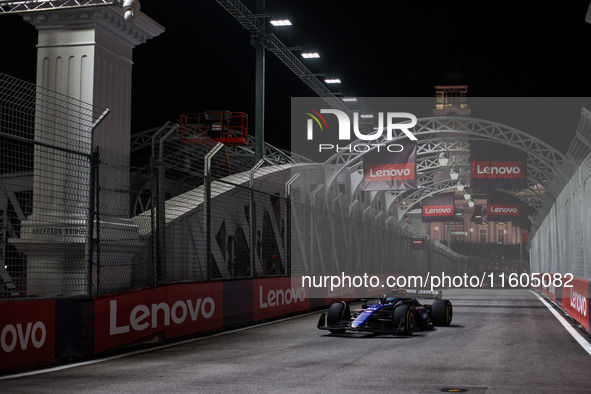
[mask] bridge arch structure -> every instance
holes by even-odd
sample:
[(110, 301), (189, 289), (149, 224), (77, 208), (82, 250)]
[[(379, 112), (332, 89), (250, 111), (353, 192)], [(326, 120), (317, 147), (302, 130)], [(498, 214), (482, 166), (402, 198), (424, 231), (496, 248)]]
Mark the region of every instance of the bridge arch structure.
[[(539, 139), (515, 128), (492, 121), (469, 117), (447, 116), (419, 118), (416, 126), (410, 129), (418, 139), (417, 162), (417, 190), (397, 192), (369, 192), (370, 200), (373, 204), (381, 205), (389, 212), (397, 212), (400, 217), (416, 207), (422, 200), (440, 192), (455, 190), (457, 183), (448, 176), (444, 179), (436, 176), (443, 171), (449, 171), (451, 163), (445, 166), (439, 164), (439, 155), (444, 152), (451, 156), (465, 181), (464, 185), (468, 186), (471, 170), (468, 159), (471, 141), (488, 141), (518, 149), (527, 154), (527, 178), (528, 188), (523, 190), (503, 190), (507, 193), (517, 197), (536, 211), (553, 202), (567, 182), (573, 170), (573, 163), (561, 152)], [(347, 191), (354, 196), (360, 196), (361, 178), (358, 173), (362, 172), (364, 155), (378, 148), (367, 149), (361, 153), (357, 152), (354, 147), (359, 144), (366, 144), (366, 141), (358, 140), (351, 143), (351, 149), (341, 149), (325, 162), (327, 192), (338, 189)], [(406, 141), (407, 137), (397, 128), (397, 133), (390, 142), (383, 137), (374, 144), (386, 144)]]

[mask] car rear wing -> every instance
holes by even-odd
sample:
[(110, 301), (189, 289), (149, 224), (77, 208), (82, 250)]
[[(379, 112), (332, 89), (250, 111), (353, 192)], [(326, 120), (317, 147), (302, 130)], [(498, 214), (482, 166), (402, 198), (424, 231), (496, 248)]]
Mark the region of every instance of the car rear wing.
[[(381, 297), (374, 297), (377, 298), (386, 298), (390, 297), (403, 298), (411, 298), (434, 299), (442, 299), (442, 290), (411, 289), (393, 288), (389, 294), (385, 294)], [(361, 302), (365, 302), (370, 298), (361, 298)]]
[(405, 289), (406, 293), (408, 297), (422, 298), (426, 298), (441, 299), (442, 297), (442, 290), (434, 290), (412, 289)]

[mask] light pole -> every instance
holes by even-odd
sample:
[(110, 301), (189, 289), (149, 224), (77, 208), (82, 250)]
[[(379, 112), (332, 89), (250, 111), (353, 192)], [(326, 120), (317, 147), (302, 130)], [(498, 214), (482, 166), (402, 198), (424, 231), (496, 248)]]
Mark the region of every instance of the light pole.
[[(266, 55), (265, 44), (267, 24), (268, 17), (262, 16), (262, 22), (259, 34), (256, 38), (255, 46), (256, 50), (255, 71), (255, 164), (264, 158), (264, 131), (265, 99), (265, 60)], [(261, 15), (265, 14), (265, 0), (257, 0), (256, 7), (256, 12)]]

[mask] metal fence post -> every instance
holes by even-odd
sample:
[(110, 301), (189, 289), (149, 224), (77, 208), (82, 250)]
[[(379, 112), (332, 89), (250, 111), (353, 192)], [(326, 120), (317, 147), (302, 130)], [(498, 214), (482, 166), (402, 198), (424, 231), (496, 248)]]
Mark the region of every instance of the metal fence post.
[[(165, 222), (166, 218), (165, 213), (165, 179), (166, 168), (164, 164), (164, 144), (169, 137), (178, 130), (178, 125), (174, 125), (158, 140), (158, 153), (157, 158), (152, 164), (153, 171), (152, 174), (157, 174), (155, 178), (156, 185), (153, 189), (152, 217), (153, 223), (153, 241), (156, 249), (152, 256), (155, 257), (153, 272), (155, 286), (159, 280), (162, 280), (165, 272), (164, 268), (165, 244)], [(164, 126), (153, 136), (152, 149), (152, 159), (155, 155), (155, 143), (158, 137), (165, 129), (169, 124)]]
[[(99, 216), (100, 202), (100, 180), (99, 176), (100, 156), (100, 149), (97, 145), (92, 151), (89, 157), (90, 165), (90, 177), (89, 181), (90, 185), (89, 208), (87, 231), (87, 247), (88, 261), (87, 266), (88, 280), (87, 287), (88, 297), (92, 297), (93, 273), (93, 262), (95, 250), (96, 250), (96, 293), (99, 294), (100, 288), (100, 220)], [(105, 118), (111, 112), (107, 107), (91, 125), (91, 138), (94, 138), (94, 132), (96, 128)], [(96, 249), (94, 246), (95, 242), (94, 237), (95, 219), (96, 221)]]
[(212, 277), (211, 244), (211, 161), (213, 157), (224, 145), (219, 142), (206, 154), (204, 161), (204, 210), (203, 208), (206, 249), (205, 252), (207, 276), (207, 281), (211, 281)]
[(164, 126), (151, 136), (150, 175), (151, 173), (150, 182), (150, 186), (152, 203), (150, 210), (151, 246), (152, 268), (152, 285), (156, 287), (157, 277), (157, 267), (160, 260), (158, 242), (157, 221), (156, 214), (157, 216), (158, 196), (158, 162), (156, 146), (157, 138), (161, 133), (165, 126)]
[(291, 274), (291, 214), (291, 190), (292, 184), (302, 175), (299, 173), (294, 174), (285, 184), (286, 213), (286, 216), (284, 232), (286, 238), (285, 245), (286, 267), (286, 273), (289, 277)]
[(257, 247), (256, 224), (255, 195), (254, 194), (254, 179), (256, 171), (266, 162), (261, 158), (251, 170), (249, 176), (250, 197), (249, 212), (249, 223), (251, 235), (251, 276), (256, 278), (256, 255)]
[[(89, 197), (88, 215), (87, 234), (87, 253), (87, 297), (93, 297), (93, 265), (95, 248), (94, 247), (95, 240), (94, 239), (95, 218), (97, 214), (98, 196), (97, 197), (98, 176), (97, 176), (99, 161), (99, 148), (95, 147), (89, 159), (91, 169), (89, 183), (90, 188)], [(97, 236), (96, 246), (97, 254), (97, 269), (98, 267), (98, 244), (99, 240)], [(98, 272), (97, 274), (97, 282), (98, 280)]]
[(310, 259), (310, 266), (311, 274), (314, 274), (314, 250), (315, 224), (316, 202), (316, 195), (321, 191), (325, 184), (319, 184), (311, 193), (311, 218), (310, 224), (311, 222), (310, 235), (310, 248), (311, 252)]

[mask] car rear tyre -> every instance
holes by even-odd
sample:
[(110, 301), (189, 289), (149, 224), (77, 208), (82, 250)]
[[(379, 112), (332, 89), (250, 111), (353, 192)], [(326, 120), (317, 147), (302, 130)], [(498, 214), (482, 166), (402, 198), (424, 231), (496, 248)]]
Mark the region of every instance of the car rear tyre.
[(412, 334), (416, 327), (416, 317), (413, 309), (408, 305), (402, 305), (395, 308), (393, 315), (393, 324), (396, 329), (397, 333), (408, 335)]
[[(330, 307), (327, 316), (327, 323), (329, 327), (342, 321), (343, 320), (349, 320), (351, 316), (350, 309), (348, 305), (344, 302), (340, 302), (338, 303), (333, 303)], [(330, 333), (340, 334), (345, 333), (346, 329), (329, 329)]]
[(451, 323), (453, 315), (453, 308), (451, 302), (447, 300), (439, 299), (434, 302), (431, 309), (431, 320), (434, 326), (449, 326)]

